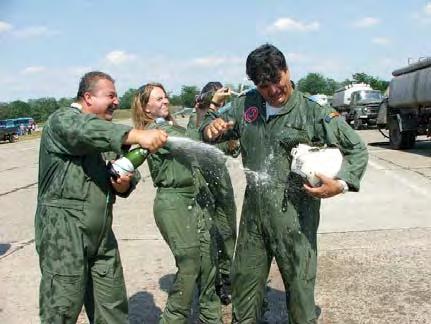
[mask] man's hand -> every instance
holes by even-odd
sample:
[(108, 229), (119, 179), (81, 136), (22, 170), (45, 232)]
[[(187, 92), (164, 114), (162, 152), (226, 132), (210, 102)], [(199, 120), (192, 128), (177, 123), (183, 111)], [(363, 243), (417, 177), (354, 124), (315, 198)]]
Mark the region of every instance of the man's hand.
[(166, 132), (166, 131), (159, 129), (151, 129), (149, 130), (142, 130), (142, 135), (141, 135), (138, 143), (141, 147), (146, 148), (152, 153), (156, 152), (157, 150), (166, 144), (168, 136)]
[(140, 130), (136, 129), (132, 129), (128, 134), (123, 144), (129, 145), (138, 144), (142, 147), (148, 149), (152, 153), (156, 152), (160, 148), (166, 144), (168, 136), (166, 132), (160, 129)]
[(312, 196), (316, 198), (329, 198), (339, 194), (343, 192), (343, 186), (336, 180), (321, 174), (316, 174), (317, 177), (320, 178), (322, 184), (318, 187), (313, 187), (307, 184), (304, 184), (304, 187), (307, 192)]
[(133, 176), (132, 172), (127, 174), (119, 176), (115, 181), (112, 177), (111, 179), (111, 183), (114, 189), (117, 193), (124, 193), (128, 191), (130, 187), (131, 181)]
[(205, 139), (210, 141), (216, 139), (221, 135), (227, 132), (228, 130), (233, 128), (234, 123), (231, 121), (227, 122), (224, 120), (220, 118), (215, 118), (210, 124), (206, 126), (203, 133)]
[(230, 88), (226, 88), (225, 87), (218, 89), (214, 94), (211, 101), (218, 105), (222, 104), (225, 100), (231, 96), (231, 92)]

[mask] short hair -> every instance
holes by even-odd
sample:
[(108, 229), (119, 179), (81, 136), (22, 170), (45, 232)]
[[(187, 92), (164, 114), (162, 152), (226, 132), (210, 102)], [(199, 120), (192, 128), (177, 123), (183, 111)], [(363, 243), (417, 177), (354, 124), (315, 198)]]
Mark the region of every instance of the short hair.
[(101, 79), (105, 79), (110, 81), (115, 84), (115, 81), (111, 76), (106, 73), (98, 71), (92, 71), (87, 73), (82, 77), (80, 81), (76, 99), (78, 100), (83, 99), (85, 91), (86, 92), (92, 92), (97, 82)]
[(207, 108), (208, 108), (215, 93), (215, 92), (223, 87), (222, 83), (217, 81), (212, 81), (207, 83), (196, 97), (196, 103), (200, 109)]
[(264, 44), (252, 51), (248, 56), (246, 62), (246, 72), (248, 77), (257, 87), (266, 83), (277, 83), (280, 79), (280, 72), (288, 69), (285, 57), (279, 49), (270, 44)]

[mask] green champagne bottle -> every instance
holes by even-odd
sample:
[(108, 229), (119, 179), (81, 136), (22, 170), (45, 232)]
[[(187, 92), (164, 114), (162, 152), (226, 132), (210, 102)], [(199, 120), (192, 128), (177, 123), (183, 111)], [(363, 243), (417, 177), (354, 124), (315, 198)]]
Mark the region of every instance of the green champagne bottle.
[(122, 175), (129, 173), (133, 173), (146, 159), (149, 154), (148, 150), (141, 147), (138, 147), (131, 150), (122, 157), (112, 163), (108, 163), (108, 171), (111, 176), (115, 179)]

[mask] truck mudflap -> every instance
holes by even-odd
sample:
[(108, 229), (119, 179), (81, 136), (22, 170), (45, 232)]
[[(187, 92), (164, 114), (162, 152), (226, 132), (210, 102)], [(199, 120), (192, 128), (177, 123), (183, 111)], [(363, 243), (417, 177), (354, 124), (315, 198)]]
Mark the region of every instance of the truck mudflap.
[(389, 137), (389, 143), (391, 148), (396, 149), (409, 149), (414, 147), (416, 139), (416, 134), (417, 124), (416, 120), (413, 115), (409, 114), (397, 114), (392, 116), (388, 121)]

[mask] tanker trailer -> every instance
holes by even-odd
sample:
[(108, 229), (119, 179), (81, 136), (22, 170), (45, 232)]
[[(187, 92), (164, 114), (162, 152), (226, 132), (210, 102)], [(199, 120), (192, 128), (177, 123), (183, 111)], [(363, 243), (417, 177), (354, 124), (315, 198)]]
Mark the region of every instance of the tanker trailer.
[(389, 139), (391, 148), (396, 149), (406, 149), (411, 148), (415, 145), (416, 137), (420, 135), (424, 135), (431, 136), (431, 57), (430, 57), (392, 72), (393, 78), (390, 83), (388, 91), (388, 96), (381, 102), (377, 121), (377, 125), (380, 130), (385, 129), (389, 130)]

